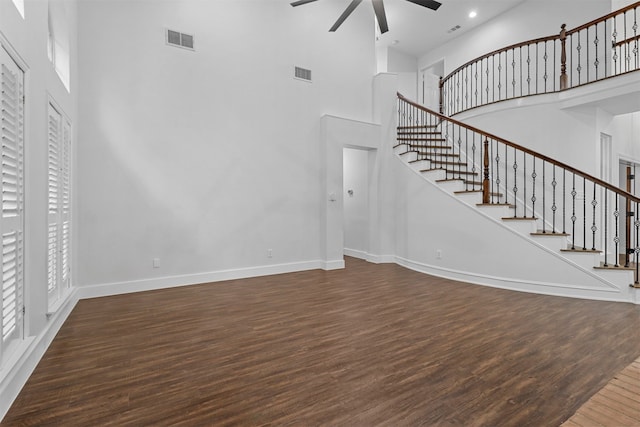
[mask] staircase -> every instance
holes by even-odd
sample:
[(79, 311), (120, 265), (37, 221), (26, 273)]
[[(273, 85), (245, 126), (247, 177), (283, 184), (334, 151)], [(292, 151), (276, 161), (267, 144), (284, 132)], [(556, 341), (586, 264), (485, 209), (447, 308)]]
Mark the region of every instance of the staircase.
[[(555, 257), (564, 259), (568, 266), (602, 278), (604, 282), (614, 284), (621, 296), (619, 300), (640, 303), (638, 276), (638, 257), (640, 253), (640, 221), (635, 221), (635, 212), (639, 212), (640, 199), (609, 184), (569, 166), (420, 106), (399, 95), (396, 155), (424, 179), (498, 224), (502, 229), (518, 233), (533, 245), (552, 251)], [(619, 252), (627, 252), (627, 256), (618, 257)], [(622, 247), (622, 240), (627, 241), (627, 248)]]

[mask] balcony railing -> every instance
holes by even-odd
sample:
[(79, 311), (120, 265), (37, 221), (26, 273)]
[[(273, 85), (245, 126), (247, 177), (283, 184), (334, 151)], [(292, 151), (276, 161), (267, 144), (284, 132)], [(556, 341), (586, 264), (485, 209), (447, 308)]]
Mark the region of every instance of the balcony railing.
[(440, 81), (440, 113), (450, 116), (474, 108), (516, 98), (555, 92), (580, 86), (627, 73), (640, 70), (640, 1), (569, 31), (563, 23), (559, 34), (515, 44), (486, 54), (459, 67)]

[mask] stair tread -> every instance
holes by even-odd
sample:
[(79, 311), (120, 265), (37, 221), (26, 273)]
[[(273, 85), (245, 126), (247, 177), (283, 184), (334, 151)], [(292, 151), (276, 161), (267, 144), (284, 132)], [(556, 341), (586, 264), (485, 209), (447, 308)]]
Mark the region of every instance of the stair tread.
[(521, 221), (532, 220), (536, 220), (539, 218), (535, 217), (503, 217), (502, 220), (509, 221)]
[(432, 129), (437, 128), (438, 125), (414, 125), (410, 126), (398, 126), (397, 129), (398, 130), (419, 129)]
[(594, 266), (594, 269), (605, 270), (617, 270), (632, 271), (636, 269), (633, 266), (625, 267), (621, 265), (616, 266), (612, 264), (608, 264), (607, 266), (604, 266), (604, 262), (601, 262), (599, 266)]
[(450, 182), (459, 181), (463, 182), (465, 181), (459, 178), (448, 178), (446, 179), (440, 179), (435, 181), (438, 182)]
[(543, 230), (539, 230), (536, 232), (529, 233), (532, 235), (537, 236), (559, 236), (566, 237), (570, 235), (568, 233), (547, 231), (545, 232), (541, 231)]
[(446, 139), (444, 138), (439, 138), (419, 137), (397, 137), (398, 142), (399, 141), (446, 141)]
[(432, 163), (448, 165), (459, 166), (467, 166), (466, 163), (460, 162), (451, 161), (445, 160), (438, 160), (430, 159), (428, 160)]
[[(460, 190), (460, 191), (453, 192), (457, 194), (472, 193), (483, 193), (483, 190)], [(478, 203), (477, 206), (493, 206), (504, 205), (506, 204), (486, 203), (488, 204)], [(490, 193), (490, 195), (498, 197), (504, 196), (500, 193)]]
[(404, 143), (412, 148), (416, 148), (432, 150), (436, 149), (449, 150), (453, 149), (453, 147), (445, 145), (426, 145), (412, 144), (408, 144)]
[(590, 254), (596, 253), (600, 253), (603, 251), (599, 250), (588, 249), (578, 248), (577, 247), (573, 249), (570, 248), (562, 249), (559, 251), (564, 252), (584, 253), (592, 253)]
[[(485, 206), (497, 206), (502, 207), (515, 208), (515, 205), (508, 203), (479, 203), (475, 205), (480, 207)], [(481, 190), (477, 192), (482, 192)]]
[(440, 135), (443, 133), (440, 131), (399, 131), (398, 134), (403, 135)]

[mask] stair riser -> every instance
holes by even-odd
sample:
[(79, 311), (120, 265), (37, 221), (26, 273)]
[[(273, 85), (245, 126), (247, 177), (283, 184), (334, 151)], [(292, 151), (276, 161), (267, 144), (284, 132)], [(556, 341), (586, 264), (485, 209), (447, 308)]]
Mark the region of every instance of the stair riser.
[[(579, 265), (584, 268), (591, 269), (595, 266), (599, 265), (600, 261), (600, 254), (596, 253), (565, 252), (561, 252), (562, 255), (569, 260)], [(597, 270), (600, 272), (605, 270)]]
[(531, 233), (536, 231), (537, 227), (535, 221), (529, 221), (507, 220), (503, 220), (504, 224), (518, 232), (526, 235), (530, 235)]
[[(513, 216), (513, 210), (506, 206), (492, 205), (487, 206), (477, 206), (478, 209), (487, 215), (495, 219), (500, 220), (505, 217)], [(479, 197), (481, 198), (481, 194)]]
[(464, 185), (462, 181), (456, 180), (454, 181), (449, 181), (439, 182), (438, 185), (443, 189), (452, 194), (456, 191), (460, 191), (464, 190)]
[(548, 235), (550, 236), (531, 235), (531, 238), (535, 241), (554, 251), (559, 251), (567, 247), (567, 236), (558, 236)]

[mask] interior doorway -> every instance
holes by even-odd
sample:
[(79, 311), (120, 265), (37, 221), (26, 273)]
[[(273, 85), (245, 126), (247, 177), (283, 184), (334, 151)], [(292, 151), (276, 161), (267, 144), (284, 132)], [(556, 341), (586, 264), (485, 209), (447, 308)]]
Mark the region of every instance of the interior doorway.
[[(626, 242), (633, 242), (634, 238), (633, 234), (635, 229), (634, 224), (640, 212), (636, 212), (635, 206), (632, 205), (620, 207), (622, 212), (627, 212), (627, 215), (621, 215), (620, 231), (619, 235), (620, 241), (618, 252), (621, 265), (626, 265), (627, 261), (627, 252), (633, 250)], [(640, 172), (640, 164), (629, 160), (620, 159), (619, 166), (619, 187), (637, 197), (639, 188), (637, 184), (637, 173)], [(629, 261), (632, 261), (632, 257), (630, 254)]]
[(440, 79), (444, 74), (444, 61), (442, 60), (422, 70), (420, 74), (419, 83), (419, 100), (423, 105), (432, 110), (439, 111), (440, 99), (440, 92), (439, 85)]
[(344, 254), (366, 260), (369, 252), (369, 210), (370, 199), (369, 194), (370, 182), (370, 162), (371, 150), (345, 147), (343, 151), (343, 173), (344, 227)]

